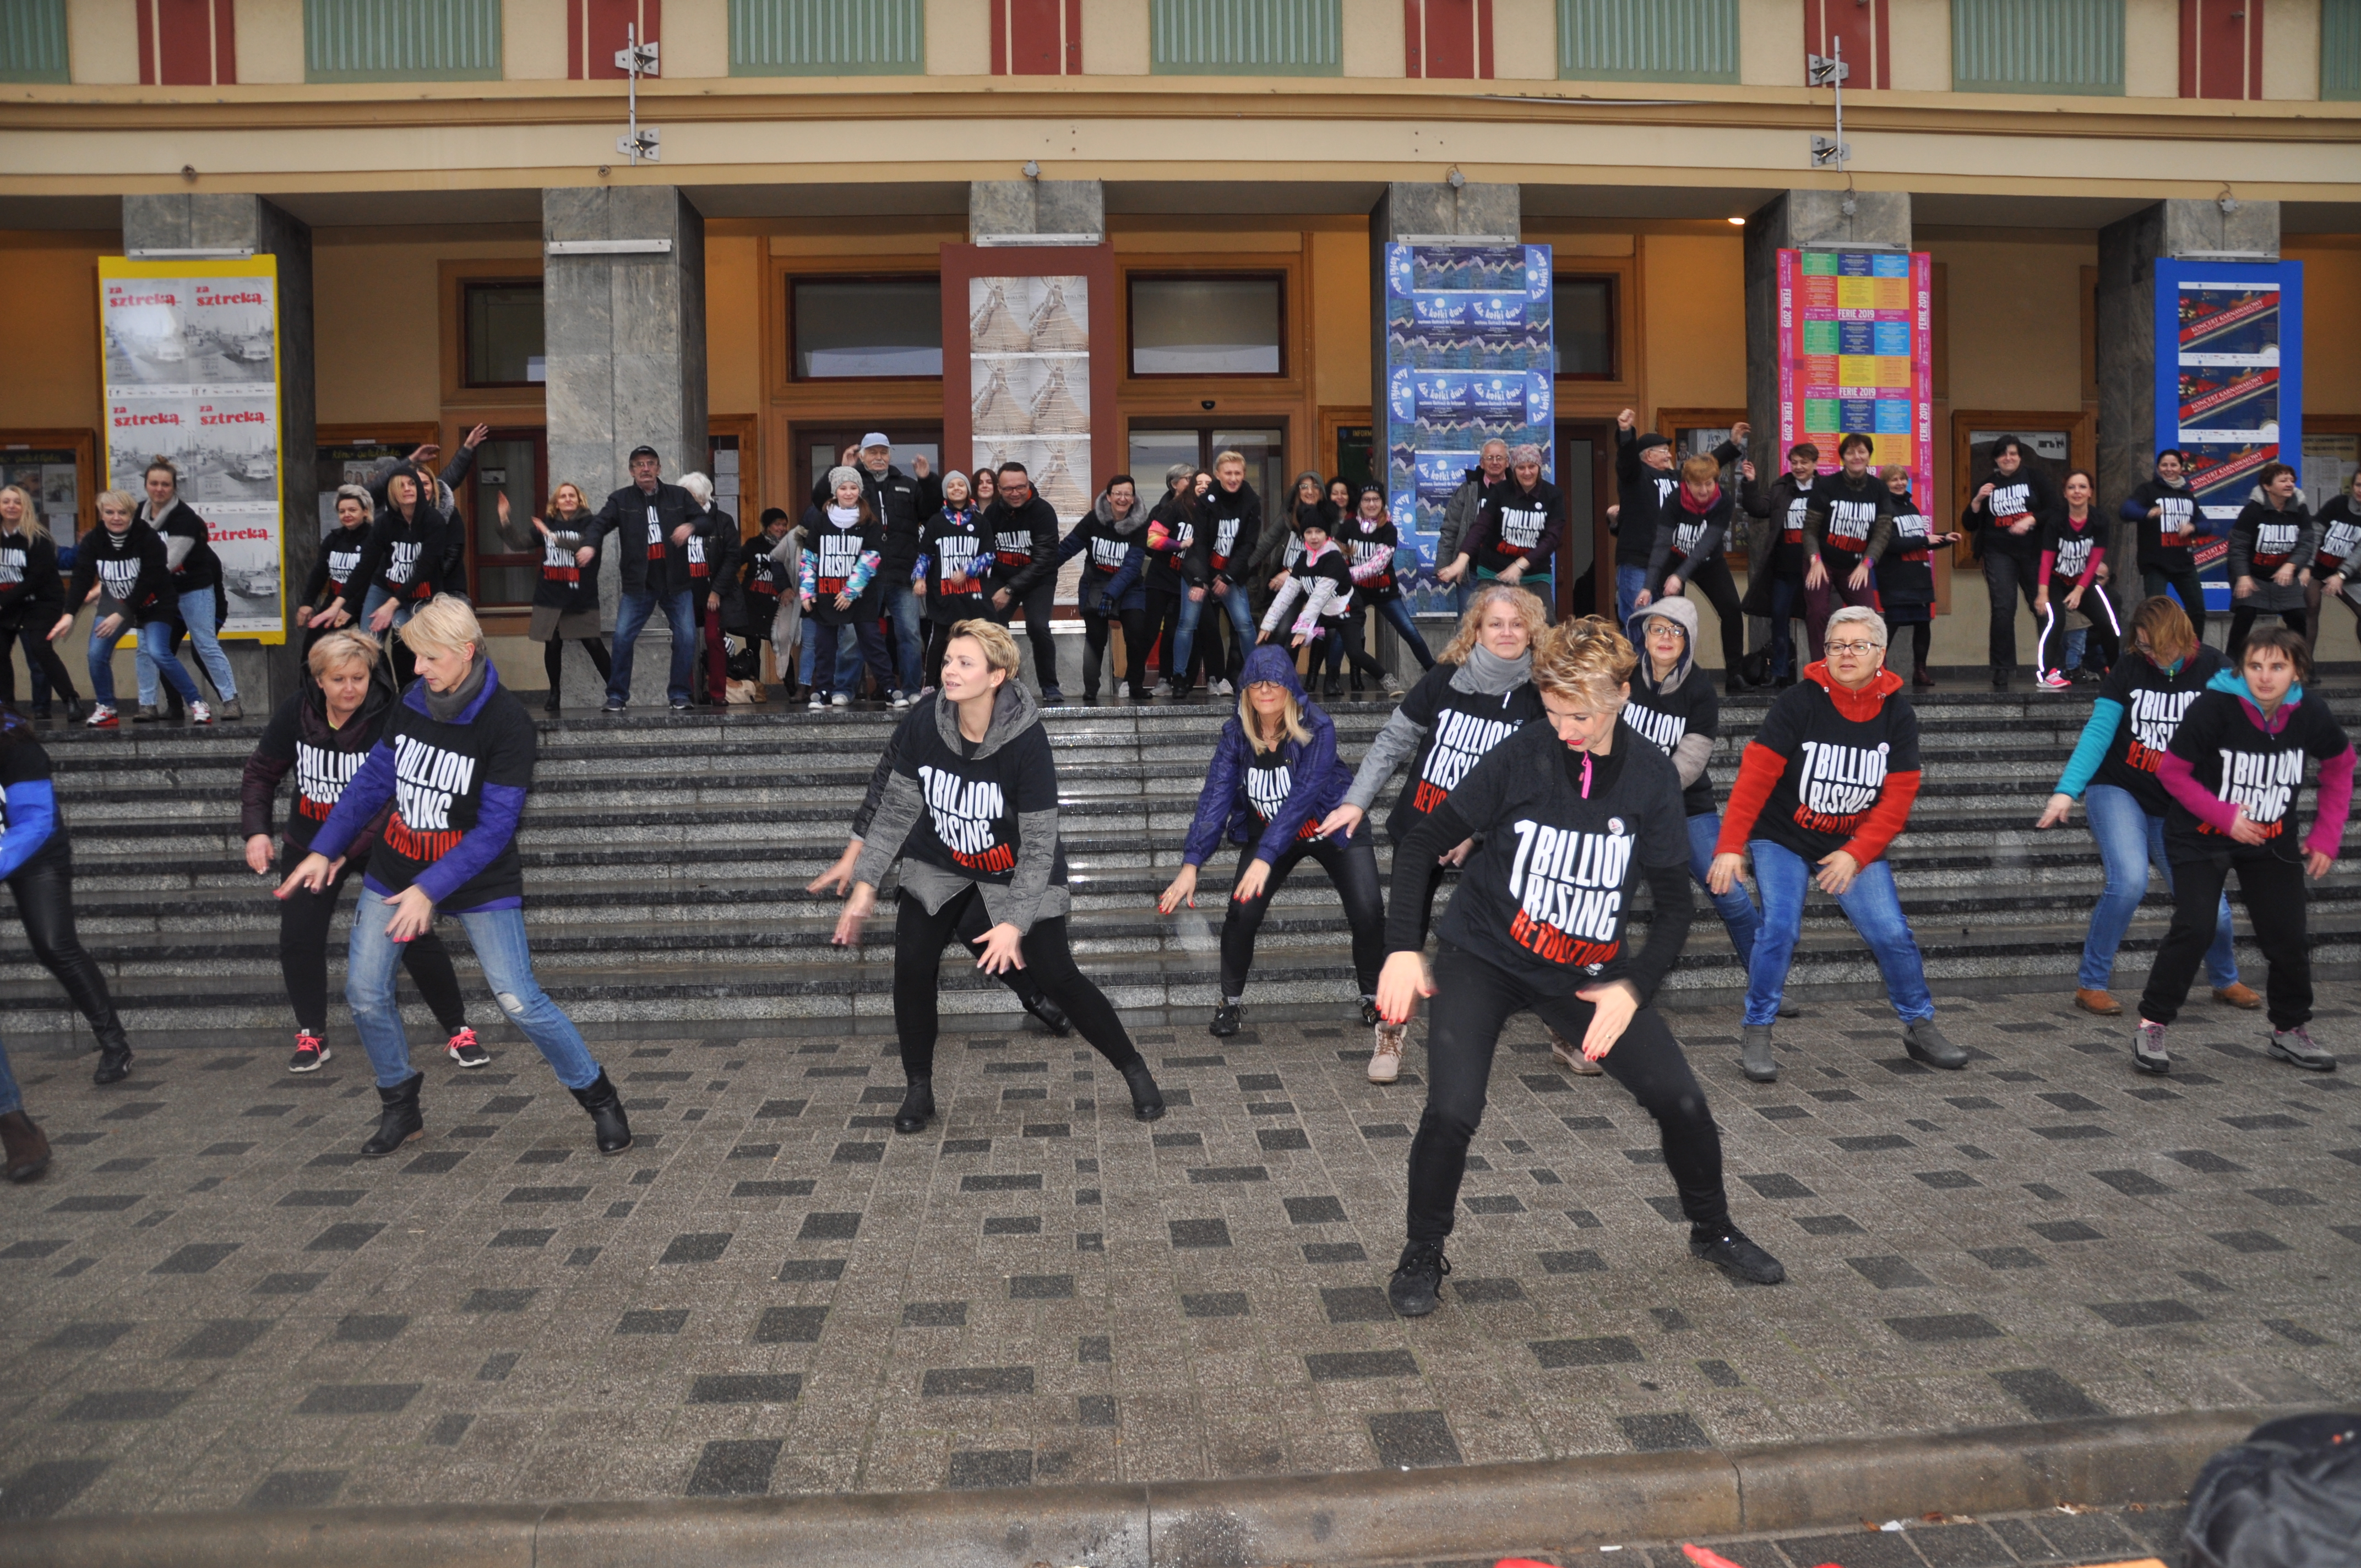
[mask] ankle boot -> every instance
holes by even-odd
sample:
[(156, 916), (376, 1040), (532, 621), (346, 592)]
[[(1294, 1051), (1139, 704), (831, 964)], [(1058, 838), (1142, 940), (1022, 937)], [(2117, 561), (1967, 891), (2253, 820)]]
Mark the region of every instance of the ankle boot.
[(1144, 1059), (1135, 1059), (1133, 1064), (1122, 1069), (1132, 1098), (1136, 1120), (1150, 1123), (1164, 1116), (1166, 1107), (1152, 1073)]
[(5, 1177), (10, 1182), (27, 1183), (40, 1177), (49, 1165), (50, 1147), (42, 1131), (21, 1109), (0, 1115), (0, 1148), (5, 1148)]
[(895, 1114), (894, 1130), (902, 1134), (916, 1134), (923, 1131), (930, 1119), (937, 1113), (930, 1077), (910, 1077), (904, 1100)]
[(104, 1086), (118, 1082), (129, 1076), (133, 1053), (118, 1024), (108, 1035), (102, 1036), (99, 1046), (100, 1060), (93, 1074), (93, 1085)]
[(394, 1152), (406, 1143), (423, 1135), (423, 1122), (417, 1104), (424, 1076), (420, 1071), (396, 1086), (377, 1088), (381, 1102), (381, 1119), (375, 1133), (361, 1146), (361, 1155), (379, 1157)]
[(601, 1155), (614, 1155), (630, 1148), (632, 1138), (618, 1092), (602, 1069), (592, 1085), (569, 1091), (593, 1119), (597, 1145)]

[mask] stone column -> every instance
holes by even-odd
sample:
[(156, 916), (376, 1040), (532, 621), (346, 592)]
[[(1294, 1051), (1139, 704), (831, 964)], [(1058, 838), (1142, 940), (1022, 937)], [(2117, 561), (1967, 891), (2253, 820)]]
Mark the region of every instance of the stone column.
[[(123, 197), (123, 238), (126, 250), (242, 249), (277, 258), (280, 326), (280, 447), (283, 538), (282, 614), (291, 612), (316, 558), (320, 532), (315, 498), (316, 407), (311, 230), (303, 224), (259, 195), (178, 192)], [(223, 643), (248, 716), (265, 718), (296, 686), (301, 632), (289, 621), (287, 642), (275, 646), (241, 639)], [(200, 668), (184, 644), (183, 663)]]
[[(658, 451), (666, 480), (707, 465), (708, 397), (703, 217), (676, 186), (628, 185), (544, 190), (544, 241), (630, 242), (650, 247), (630, 251), (545, 256), (544, 279), (548, 455), (552, 481), (574, 481), (596, 509), (610, 491), (629, 482), (627, 453), (643, 443)], [(668, 626), (659, 613), (638, 640), (631, 702), (662, 706), (665, 699), (670, 641)], [(587, 661), (567, 657), (562, 699), (567, 707), (596, 707), (604, 694)], [(598, 570), (602, 623), (612, 630), (621, 593), (616, 542), (610, 541)]]
[[(1749, 216), (1744, 231), (1743, 282), (1746, 319), (1747, 407), (1752, 433), (1746, 454), (1765, 486), (1784, 466), (1777, 367), (1777, 252), (1783, 248), (1862, 249), (1908, 252), (1912, 242), (1912, 202), (1908, 192), (1854, 192), (1828, 189), (1801, 189), (1785, 192)], [(1770, 541), (1769, 525), (1748, 521), (1746, 534), (1750, 563), (1762, 559)], [(1766, 617), (1749, 618), (1749, 648), (1755, 651), (1769, 647), (1770, 627)]]
[[(1369, 216), (1370, 333), (1370, 400), (1373, 463), (1379, 483), (1385, 483), (1389, 463), (1388, 438), (1387, 302), (1384, 247), (1414, 239), (1443, 236), (1510, 243), (1521, 238), (1521, 185), (1502, 183), (1390, 182), (1385, 188)], [(1405, 669), (1399, 640), (1389, 626), (1371, 617), (1376, 629), (1374, 654), (1389, 668), (1414, 679), (1417, 671)], [(1447, 638), (1446, 617), (1427, 617), (1433, 624), (1422, 631), (1437, 649), (1437, 632)], [(1275, 504), (1267, 510), (1267, 521), (1284, 521), (1287, 506)]]
[(1034, 179), (1007, 181), (971, 181), (969, 203), (969, 236), (971, 244), (996, 236), (1077, 236), (1074, 243), (1097, 244), (1105, 237), (1104, 183), (1096, 180), (1071, 181)]
[(2110, 524), (2111, 593), (2124, 619), (2145, 595), (2137, 567), (2137, 524), (2117, 517), (2121, 501), (2153, 474), (2156, 427), (2155, 382), (2154, 263), (2160, 258), (2207, 258), (2244, 261), (2277, 260), (2280, 253), (2280, 208), (2277, 202), (2234, 202), (2228, 211), (2215, 199), (2175, 199), (2159, 203), (2106, 226), (2100, 233), (2096, 310), (2097, 370), (2100, 396), (2097, 448), (2099, 493)]

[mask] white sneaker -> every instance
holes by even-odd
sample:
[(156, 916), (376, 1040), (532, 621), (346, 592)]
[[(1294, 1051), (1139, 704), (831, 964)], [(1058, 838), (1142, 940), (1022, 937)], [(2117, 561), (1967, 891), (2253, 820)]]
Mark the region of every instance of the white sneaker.
[(1224, 679), (1217, 679), (1207, 683), (1209, 695), (1226, 697), (1234, 695), (1234, 690), (1230, 683)]
[(897, 690), (891, 693), (889, 699), (890, 707), (895, 710), (906, 709), (911, 704), (910, 696)]
[(816, 690), (810, 696), (807, 705), (809, 711), (821, 711), (827, 707), (827, 700), (824, 695)]
[(838, 707), (849, 707), (851, 700), (850, 694), (843, 692), (836, 692), (831, 698), (831, 705)]
[(214, 721), (213, 714), (207, 705), (201, 701), (192, 701), (186, 705), (188, 721), (193, 725), (211, 725)]
[(1131, 694), (1128, 681), (1119, 680), (1115, 683), (1114, 689), (1114, 696), (1120, 699), (1127, 699)]
[(1367, 1069), (1367, 1079), (1374, 1083), (1388, 1084), (1395, 1082), (1400, 1077), (1401, 1054), (1407, 1033), (1407, 1024), (1395, 1025), (1381, 1022), (1375, 1026), (1374, 1048)]
[(104, 704), (95, 704), (84, 721), (85, 727), (100, 729), (111, 729), (119, 728), (120, 720), (116, 707)]

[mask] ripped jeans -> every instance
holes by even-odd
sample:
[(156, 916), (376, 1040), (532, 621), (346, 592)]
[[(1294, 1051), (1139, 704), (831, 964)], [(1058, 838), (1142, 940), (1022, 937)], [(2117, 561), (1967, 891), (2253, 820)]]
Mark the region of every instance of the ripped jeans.
[[(499, 1007), (543, 1054), (562, 1084), (570, 1089), (588, 1088), (602, 1071), (573, 1022), (540, 988), (533, 971), (522, 908), (512, 906), (459, 912), (453, 916), (464, 928)], [(412, 1077), (407, 1043), (395, 998), (395, 976), (403, 948), (386, 933), (393, 911), (383, 895), (364, 885), (353, 922), (347, 958), (346, 999), (379, 1087), (394, 1088)]]

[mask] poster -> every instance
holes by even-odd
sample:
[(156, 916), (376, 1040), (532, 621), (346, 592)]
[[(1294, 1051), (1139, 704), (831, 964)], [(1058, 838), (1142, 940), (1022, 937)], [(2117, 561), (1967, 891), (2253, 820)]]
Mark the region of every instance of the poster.
[(1803, 440), (1818, 446), (1820, 472), (1835, 472), (1840, 466), (1837, 444), (1845, 433), (1869, 434), (1876, 467), (1898, 464), (1910, 470), (1912, 494), (1924, 506), (1933, 506), (1932, 271), (1927, 253), (1782, 250), (1778, 253), (1777, 296), (1778, 454)]
[(1071, 527), (1093, 505), (1089, 279), (1077, 274), (1031, 277), (977, 277), (969, 280), (970, 468), (1023, 463), (1037, 490), (1055, 509), (1062, 526)]
[(2197, 552), (2209, 610), (2229, 609), (2225, 537), (2267, 464), (2287, 460), (2304, 477), (2301, 424), (2301, 262), (2223, 263), (2164, 259), (2156, 262), (2156, 449), (2179, 448), (2186, 454), (2190, 478), (2205, 526), (2218, 536)]
[(20, 486), (31, 499), (33, 511), (61, 548), (71, 547), (78, 532), (81, 503), (78, 453), (72, 448), (11, 444), (0, 445), (0, 485)]
[(1488, 439), (1539, 445), (1545, 477), (1554, 480), (1554, 442), (1552, 249), (1544, 245), (1393, 244), (1386, 246), (1386, 482), (1391, 514), (1404, 543), (1420, 556), (1420, 570), (1401, 582), (1414, 610), (1448, 609), (1447, 591), (1433, 577), (1436, 541), (1446, 506)]
[(108, 418), (102, 464), (106, 488), (142, 494), (145, 470), (159, 456), (176, 465), (181, 497), (206, 521), (212, 548), (222, 563), (227, 611), (220, 634), (273, 642), (284, 641), (282, 503), (276, 258), (261, 256), (217, 260), (140, 261), (100, 258), (103, 375)]

